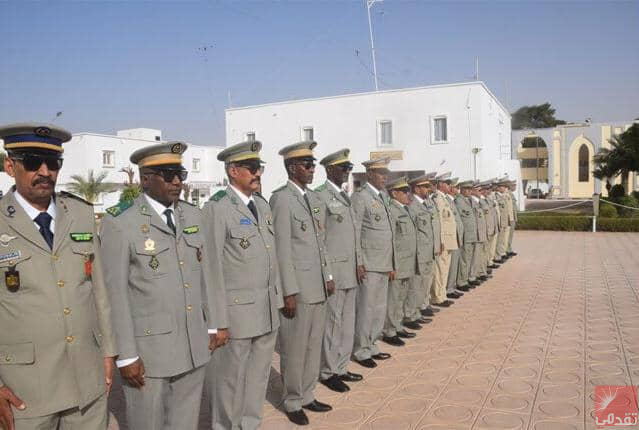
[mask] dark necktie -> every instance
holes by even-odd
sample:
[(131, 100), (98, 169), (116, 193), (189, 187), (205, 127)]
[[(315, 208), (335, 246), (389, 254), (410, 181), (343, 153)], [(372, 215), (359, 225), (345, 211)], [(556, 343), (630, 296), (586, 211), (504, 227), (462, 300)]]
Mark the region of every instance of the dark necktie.
[(50, 225), (52, 221), (51, 215), (46, 212), (42, 212), (33, 220), (38, 224), (40, 232), (50, 249), (52, 249), (54, 237), (53, 233), (50, 229)]
[(176, 232), (176, 227), (173, 221), (172, 216), (173, 212), (172, 210), (167, 208), (163, 213), (166, 217), (166, 222), (168, 227), (172, 230), (175, 235)]
[(312, 213), (312, 210), (310, 202), (308, 198), (308, 197), (307, 193), (304, 193), (303, 196), (306, 204), (310, 212)]
[(341, 191), (340, 194), (344, 199), (346, 202), (350, 204), (350, 199), (347, 193), (343, 191)]
[(253, 215), (255, 219), (255, 220), (259, 222), (258, 214), (257, 209), (255, 205), (253, 200), (250, 200), (247, 206)]

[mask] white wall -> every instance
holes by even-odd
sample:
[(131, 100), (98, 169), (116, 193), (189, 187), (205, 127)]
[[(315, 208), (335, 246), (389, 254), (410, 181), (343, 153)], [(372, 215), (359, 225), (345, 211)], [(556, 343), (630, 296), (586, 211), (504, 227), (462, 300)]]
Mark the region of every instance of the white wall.
[[(268, 166), (263, 177), (263, 191), (266, 196), (286, 180), (282, 158), (277, 153), (282, 147), (301, 140), (301, 127), (313, 126), (314, 138), (318, 143), (315, 154), (318, 159), (343, 147), (351, 148), (351, 158), (356, 165), (355, 172), (363, 172), (361, 162), (369, 159), (371, 151), (403, 151), (403, 159), (391, 161), (391, 170), (453, 171), (453, 176), (473, 179), (473, 170), (471, 146), (483, 148), (478, 155), (478, 179), (501, 175), (506, 171), (512, 172), (512, 177), (519, 177), (518, 168), (514, 168), (509, 160), (499, 160), (497, 132), (501, 132), (504, 139), (510, 139), (510, 116), (482, 82), (370, 93), (277, 103), (251, 107), (230, 109), (226, 110), (227, 146), (246, 140), (246, 132), (254, 132), (263, 145), (262, 155)], [(431, 144), (431, 130), (432, 116), (446, 115), (448, 119), (448, 144)], [(378, 143), (378, 124), (379, 120), (391, 120), (393, 129), (393, 145), (380, 147)], [(323, 168), (317, 168), (314, 185), (320, 184), (325, 178)], [(493, 114), (489, 117), (487, 111), (488, 100), (492, 100)], [(467, 105), (471, 107), (469, 120)], [(498, 117), (500, 113), (503, 119), (500, 124)]]

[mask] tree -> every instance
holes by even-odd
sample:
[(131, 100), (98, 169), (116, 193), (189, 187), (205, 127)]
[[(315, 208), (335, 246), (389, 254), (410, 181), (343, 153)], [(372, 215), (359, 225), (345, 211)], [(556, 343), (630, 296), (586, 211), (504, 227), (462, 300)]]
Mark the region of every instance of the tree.
[(126, 167), (124, 167), (119, 170), (119, 172), (124, 172), (127, 176), (127, 182), (125, 182), (125, 185), (130, 186), (134, 184), (134, 177), (135, 173), (134, 169), (130, 166)]
[(620, 175), (622, 179), (622, 184), (626, 183), (630, 172), (639, 172), (639, 124), (635, 123), (626, 131), (609, 139), (610, 148), (602, 148), (594, 157), (594, 161), (597, 166), (593, 173), (595, 177), (600, 179), (607, 178), (611, 178)]
[(566, 123), (565, 121), (556, 119), (554, 115), (556, 111), (551, 105), (551, 104), (547, 102), (540, 105), (524, 106), (520, 108), (512, 114), (512, 129), (541, 128), (549, 128)]
[(124, 187), (121, 192), (119, 199), (120, 202), (125, 201), (131, 201), (138, 197), (142, 193), (142, 189), (139, 184), (132, 184)]
[(67, 186), (68, 191), (83, 197), (88, 201), (92, 203), (96, 202), (100, 194), (114, 191), (116, 188), (116, 184), (105, 182), (108, 172), (103, 171), (96, 176), (95, 177), (94, 172), (91, 168), (86, 179), (80, 175), (72, 175), (71, 178), (74, 182), (69, 183)]

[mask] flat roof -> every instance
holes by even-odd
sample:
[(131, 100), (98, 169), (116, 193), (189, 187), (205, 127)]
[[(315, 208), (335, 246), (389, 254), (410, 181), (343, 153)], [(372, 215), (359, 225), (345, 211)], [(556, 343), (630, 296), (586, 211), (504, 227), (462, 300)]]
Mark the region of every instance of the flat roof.
[(472, 81), (470, 82), (463, 82), (459, 83), (443, 84), (387, 90), (345, 94), (339, 95), (321, 97), (274, 102), (262, 104), (239, 107), (228, 108), (224, 110), (227, 112), (273, 106), (297, 103), (343, 98), (375, 95), (382, 94), (423, 90), (452, 87), (479, 85), (484, 88), (489, 95), (493, 98), (506, 113), (510, 116), (510, 112), (490, 90), (483, 81)]

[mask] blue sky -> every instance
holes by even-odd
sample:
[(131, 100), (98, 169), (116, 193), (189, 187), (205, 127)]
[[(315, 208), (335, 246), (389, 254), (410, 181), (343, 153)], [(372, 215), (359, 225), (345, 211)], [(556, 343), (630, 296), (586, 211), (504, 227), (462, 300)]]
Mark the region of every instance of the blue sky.
[[(56, 122), (74, 131), (113, 133), (118, 129), (146, 127), (163, 129), (164, 138), (179, 138), (198, 144), (224, 144), (224, 110), (228, 105), (239, 106), (373, 90), (365, 1), (319, 1), (151, 2), (0, 2), (0, 123), (31, 120), (50, 121), (59, 110), (65, 112)], [(480, 57), (480, 78), (513, 111), (522, 105), (551, 102), (562, 120), (580, 121), (589, 116), (594, 122), (639, 118), (639, 2), (443, 2), (386, 0), (372, 8), (380, 89), (397, 88), (473, 80), (475, 57)]]

